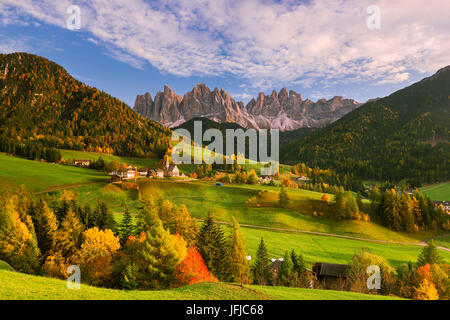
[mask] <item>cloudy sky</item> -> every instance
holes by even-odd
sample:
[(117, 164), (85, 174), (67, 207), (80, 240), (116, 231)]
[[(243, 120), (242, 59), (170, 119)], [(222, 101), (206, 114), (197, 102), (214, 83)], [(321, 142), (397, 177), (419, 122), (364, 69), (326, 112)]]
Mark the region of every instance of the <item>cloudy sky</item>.
[[(177, 93), (182, 95), (197, 83), (204, 82), (211, 88), (224, 88), (237, 99), (246, 102), (260, 91), (270, 92), (285, 87), (296, 91), (313, 100), (339, 95), (363, 102), (370, 98), (384, 96), (421, 79), (450, 64), (450, 0), (444, 0), (236, 0), (163, 0), (155, 1), (133, 0), (0, 0), (0, 52), (26, 51), (43, 56), (61, 65), (78, 79), (118, 97), (132, 106), (136, 95), (149, 91), (153, 96), (167, 84)], [(80, 8), (80, 28), (73, 30), (78, 20), (71, 18), (73, 5)]]

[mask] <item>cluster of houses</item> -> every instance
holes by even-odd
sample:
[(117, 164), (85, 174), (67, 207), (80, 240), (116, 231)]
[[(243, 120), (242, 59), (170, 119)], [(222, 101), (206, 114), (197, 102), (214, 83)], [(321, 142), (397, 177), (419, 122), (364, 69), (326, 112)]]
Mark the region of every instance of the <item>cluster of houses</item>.
[(73, 161), (75, 166), (89, 167), (91, 162), (91, 160), (81, 159), (74, 159)]
[(440, 207), (441, 205), (445, 213), (450, 214), (450, 201), (433, 201), (433, 202), (435, 206), (436, 207)]
[(175, 165), (169, 165), (164, 168), (156, 168), (138, 169), (134, 166), (128, 165), (126, 169), (118, 172), (114, 171), (108, 174), (112, 176), (111, 179), (112, 182), (118, 182), (124, 180), (134, 180), (139, 177), (158, 178), (171, 177), (175, 177), (184, 176), (184, 174), (181, 174), (177, 166)]
[[(175, 177), (184, 176), (184, 174), (180, 173), (179, 169), (177, 165), (169, 164), (167, 161), (163, 168), (153, 168), (139, 169), (129, 164), (124, 170), (117, 171), (113, 171), (109, 173), (112, 182), (116, 182), (124, 180), (133, 180), (139, 177), (159, 178), (170, 177)], [(91, 160), (81, 159), (74, 159), (73, 161), (75, 166), (89, 167), (91, 163)]]

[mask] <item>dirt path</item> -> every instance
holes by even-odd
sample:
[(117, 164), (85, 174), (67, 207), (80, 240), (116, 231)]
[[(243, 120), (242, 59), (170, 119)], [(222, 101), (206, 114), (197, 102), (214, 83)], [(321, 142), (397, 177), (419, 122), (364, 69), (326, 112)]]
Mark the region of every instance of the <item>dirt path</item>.
[[(428, 241), (433, 238), (423, 240), (422, 242), (418, 243), (403, 242), (383, 240), (361, 238), (350, 236), (319, 232), (310, 231), (293, 229), (278, 228), (272, 227), (267, 227), (254, 225), (244, 224), (240, 224), (241, 227), (260, 229), (271, 231), (278, 231), (298, 233), (308, 234), (322, 236), (334, 237), (347, 239), (378, 243), (391, 244), (408, 245), (421, 246), (425, 246), (427, 245), (426, 241)], [(445, 251), (450, 252), (450, 248), (438, 246), (437, 248)], [(230, 222), (218, 221), (214, 221), (217, 223), (226, 225), (230, 225)], [(205, 221), (202, 219), (198, 219), (198, 221)], [(441, 236), (446, 236), (445, 234)]]
[(426, 245), (426, 243), (432, 240), (441, 238), (450, 236), (450, 234), (448, 233), (446, 234), (439, 235), (431, 238), (428, 238), (421, 241), (421, 244)]

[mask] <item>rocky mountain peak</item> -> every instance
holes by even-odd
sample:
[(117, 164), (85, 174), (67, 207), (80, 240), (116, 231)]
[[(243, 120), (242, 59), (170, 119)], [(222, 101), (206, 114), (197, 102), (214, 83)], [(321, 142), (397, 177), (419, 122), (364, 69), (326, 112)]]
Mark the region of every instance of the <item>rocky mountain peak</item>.
[(276, 128), (282, 130), (291, 130), (303, 127), (320, 127), (336, 120), (359, 106), (356, 101), (339, 97), (334, 97), (328, 101), (324, 99), (320, 99), (315, 103), (308, 99), (303, 100), (301, 95), (294, 91), (283, 88), (277, 93), (274, 89), (269, 96), (260, 91), (256, 98), (252, 98), (245, 107), (241, 101), (237, 102), (228, 92), (223, 89), (214, 88), (212, 92), (205, 83), (199, 83), (190, 91), (185, 94), (182, 98), (173, 92), (168, 85), (164, 85), (164, 92), (158, 92), (153, 102), (150, 94), (138, 95), (135, 104), (135, 111), (147, 117), (170, 127), (175, 127), (188, 120), (197, 117), (205, 117), (218, 122), (234, 122), (244, 127), (249, 127), (259, 129), (265, 129)]

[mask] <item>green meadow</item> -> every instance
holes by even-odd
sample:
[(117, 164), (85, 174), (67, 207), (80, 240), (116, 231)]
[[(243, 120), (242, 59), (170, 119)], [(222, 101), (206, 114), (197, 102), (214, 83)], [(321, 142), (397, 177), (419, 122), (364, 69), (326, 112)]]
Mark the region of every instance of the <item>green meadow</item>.
[(184, 300), (282, 300), (286, 299), (297, 300), (350, 300), (397, 299), (393, 297), (361, 294), (352, 292), (279, 287), (241, 286), (235, 284), (223, 283), (202, 283), (168, 290), (150, 291), (131, 291), (97, 288), (81, 284), (81, 290), (71, 290), (67, 288), (66, 281), (36, 276), (32, 276), (0, 269), (0, 299), (5, 300), (98, 300)]
[[(144, 196), (148, 196), (154, 199), (165, 198), (178, 205), (184, 204), (195, 218), (203, 219), (209, 211), (215, 216), (216, 220), (230, 222), (233, 215), (242, 224), (256, 225), (260, 226), (338, 234), (363, 238), (405, 242), (419, 242), (423, 239), (430, 236), (430, 233), (413, 234), (394, 232), (376, 223), (351, 220), (340, 220), (313, 216), (313, 204), (321, 201), (322, 193), (299, 189), (287, 189), (291, 200), (288, 208), (284, 209), (279, 207), (278, 202), (279, 187), (275, 187), (256, 185), (247, 185), (225, 184), (221, 186), (216, 186), (215, 182), (203, 181), (184, 181), (164, 179), (155, 179), (146, 181), (140, 184), (140, 191)], [(267, 191), (257, 196), (261, 190)], [(245, 204), (250, 198), (250, 202)]]
[(51, 189), (51, 188), (68, 186), (80, 184), (85, 184), (105, 181), (109, 178), (106, 174), (98, 171), (43, 162), (33, 161), (11, 156), (1, 153), (0, 156), (0, 181), (18, 188), (22, 184), (30, 191), (37, 192)]
[(437, 239), (433, 240), (435, 244), (435, 245), (444, 247), (449, 248), (450, 248), (450, 235), (448, 235), (448, 236), (436, 238)]
[(431, 200), (438, 201), (450, 201), (450, 182), (447, 182), (443, 183), (435, 184), (419, 188), (420, 192), (426, 193), (430, 198)]
[(0, 261), (0, 270), (14, 271), (12, 267), (8, 264), (5, 262), (1, 260)]
[[(285, 251), (295, 249), (297, 253), (301, 253), (306, 261), (310, 264), (317, 262), (339, 263), (344, 264), (348, 263), (353, 255), (363, 249), (366, 249), (373, 253), (383, 257), (395, 268), (410, 261), (415, 263), (419, 254), (423, 247), (422, 246), (410, 245), (388, 244), (348, 239), (328, 236), (321, 236), (308, 234), (288, 232), (277, 232), (252, 228), (241, 228), (243, 234), (245, 239), (248, 252), (253, 257), (255, 256), (261, 237), (263, 238), (271, 258), (280, 258), (284, 256)], [(450, 263), (450, 252), (442, 250), (438, 251), (447, 263)]]

